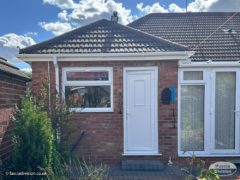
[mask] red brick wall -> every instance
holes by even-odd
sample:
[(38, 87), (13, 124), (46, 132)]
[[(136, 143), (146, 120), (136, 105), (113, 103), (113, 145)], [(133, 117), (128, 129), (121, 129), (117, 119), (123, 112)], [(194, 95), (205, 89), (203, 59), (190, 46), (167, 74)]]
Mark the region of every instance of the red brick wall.
[[(76, 154), (87, 159), (104, 163), (119, 163), (123, 158), (140, 159), (157, 159), (164, 160), (164, 163), (168, 161), (169, 156), (171, 156), (174, 163), (186, 164), (186, 158), (178, 158), (177, 151), (177, 123), (175, 129), (174, 127), (172, 113), (172, 105), (161, 105), (161, 93), (164, 87), (171, 87), (172, 83), (174, 83), (177, 93), (178, 65), (177, 61), (152, 61), (150, 62), (88, 62), (65, 62), (59, 64), (60, 80), (62, 79), (61, 75), (62, 67), (113, 67), (114, 93), (114, 112), (108, 113), (79, 113), (73, 114), (69, 123), (70, 127), (69, 138), (71, 143), (75, 143), (78, 138), (81, 131), (85, 131), (86, 134), (75, 151)], [(119, 104), (119, 92), (123, 92), (123, 67), (134, 67), (138, 66), (158, 66), (159, 73), (158, 76), (159, 81), (158, 84), (159, 88), (158, 95), (158, 109), (159, 149), (162, 156), (148, 157), (150, 156), (142, 157), (122, 157), (123, 149), (123, 115), (119, 113), (120, 109)], [(48, 68), (48, 64), (44, 62), (32, 63), (33, 75), (33, 89), (36, 91), (40, 89), (41, 81), (42, 77), (47, 76)], [(55, 87), (55, 77), (53, 64), (50, 62), (51, 89), (52, 97), (54, 97)], [(216, 158), (201, 158), (209, 163), (225, 159), (227, 158)], [(176, 123), (177, 121), (177, 101), (175, 107)], [(61, 88), (61, 82), (60, 84), (60, 90)]]
[[(123, 67), (150, 66), (158, 66), (159, 70), (158, 79), (159, 77), (159, 88), (158, 97), (159, 107), (158, 111), (159, 117), (158, 119), (159, 123), (159, 148), (162, 155), (157, 159), (163, 159), (167, 160), (169, 156), (173, 157), (177, 157), (177, 124), (175, 129), (174, 127), (172, 113), (172, 107), (168, 105), (161, 105), (161, 93), (164, 87), (171, 87), (172, 83), (174, 83), (177, 90), (177, 85), (178, 65), (177, 61), (163, 61), (155, 62), (151, 61), (151, 62), (92, 62), (88, 63), (78, 62), (59, 63), (59, 72), (62, 72), (62, 67), (113, 67), (114, 98), (114, 112), (108, 113), (76, 113), (72, 116), (70, 124), (71, 124), (71, 129), (69, 135), (71, 143), (75, 143), (78, 139), (79, 135), (82, 130), (86, 132), (86, 134), (77, 148), (75, 152), (80, 156), (95, 161), (100, 161), (106, 163), (118, 163), (122, 159), (123, 147), (123, 114), (119, 114), (120, 109), (119, 104), (119, 93), (123, 91)], [(41, 63), (32, 63), (33, 75), (32, 74), (34, 92), (40, 89), (40, 77), (47, 76), (48, 68), (48, 64), (43, 62)], [(50, 63), (51, 81), (52, 96), (55, 91), (55, 83), (54, 68), (52, 63)], [(177, 115), (177, 109), (175, 109), (176, 117)], [(61, 79), (61, 73), (60, 74), (60, 81)]]
[(22, 81), (6, 76), (0, 76), (0, 158), (1, 160), (5, 160), (9, 155), (11, 151), (12, 147), (11, 140), (13, 127), (12, 126), (11, 118), (15, 108), (15, 105), (19, 103), (20, 100), (25, 93), (26, 89), (26, 83)]

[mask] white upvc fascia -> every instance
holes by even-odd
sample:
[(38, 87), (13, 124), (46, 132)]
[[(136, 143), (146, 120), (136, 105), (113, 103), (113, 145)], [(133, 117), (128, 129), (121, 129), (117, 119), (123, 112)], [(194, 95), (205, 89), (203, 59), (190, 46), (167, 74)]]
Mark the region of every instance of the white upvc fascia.
[(238, 61), (217, 61), (219, 62), (208, 60), (210, 61), (201, 62), (197, 62), (189, 60), (183, 60), (179, 61), (179, 67), (182, 68), (186, 68), (203, 67), (237, 67), (239, 66), (240, 68), (240, 60)]
[(58, 62), (71, 61), (77, 61), (75, 62), (84, 61), (131, 61), (142, 61), (163, 60), (183, 60), (187, 59), (195, 53), (194, 51), (179, 51), (175, 52), (163, 52), (143, 53), (106, 53), (86, 54), (18, 54), (17, 57), (27, 62), (38, 62), (49, 61), (53, 61), (53, 57), (56, 56), (58, 60)]

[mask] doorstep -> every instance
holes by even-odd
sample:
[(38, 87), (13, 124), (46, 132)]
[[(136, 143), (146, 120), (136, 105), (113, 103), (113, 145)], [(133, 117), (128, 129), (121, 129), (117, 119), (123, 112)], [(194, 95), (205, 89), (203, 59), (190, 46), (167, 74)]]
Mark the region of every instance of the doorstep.
[(122, 160), (121, 165), (122, 170), (133, 170), (150, 171), (160, 171), (164, 170), (164, 164), (159, 160)]

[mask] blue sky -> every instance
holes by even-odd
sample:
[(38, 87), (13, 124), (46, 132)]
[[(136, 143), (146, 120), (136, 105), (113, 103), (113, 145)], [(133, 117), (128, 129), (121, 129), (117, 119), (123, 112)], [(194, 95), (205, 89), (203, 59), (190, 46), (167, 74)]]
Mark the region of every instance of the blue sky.
[[(127, 24), (136, 19), (149, 13), (155, 12), (164, 13), (185, 12), (186, 2), (185, 0), (161, 0), (157, 1), (153, 0), (82, 0), (14, 0), (1, 0), (0, 5), (0, 21), (1, 25), (0, 32), (0, 56), (7, 58), (11, 62), (21, 68), (29, 68), (29, 66), (15, 58), (15, 55), (18, 51), (16, 47), (24, 48), (25, 47), (48, 39), (57, 35), (59, 35), (73, 29), (102, 18), (110, 18), (112, 11), (117, 10), (120, 18), (120, 23)], [(188, 0), (188, 11), (195, 12), (218, 11), (240, 11), (240, 0)]]
[[(50, 5), (45, 3), (41, 0), (1, 0), (0, 13), (0, 23), (1, 21), (0, 36), (9, 33), (14, 33), (23, 35), (29, 32), (36, 32), (39, 34), (34, 37), (34, 41), (39, 42), (45, 40), (53, 36), (51, 32), (46, 31), (37, 23), (42, 22), (53, 22), (58, 20), (57, 14), (61, 11), (57, 6)], [(166, 7), (170, 4), (177, 2), (180, 7), (185, 7), (185, 0), (160, 0), (162, 1), (150, 0), (141, 1), (137, 0), (123, 0), (125, 1), (116, 0), (115, 2), (124, 4), (123, 5), (127, 8), (132, 10), (132, 14), (138, 15), (139, 13), (136, 7), (136, 4), (142, 2), (147, 5), (156, 3), (160, 2), (161, 5)], [(78, 2), (77, 0), (73, 2)], [(190, 0), (187, 1), (191, 2)]]

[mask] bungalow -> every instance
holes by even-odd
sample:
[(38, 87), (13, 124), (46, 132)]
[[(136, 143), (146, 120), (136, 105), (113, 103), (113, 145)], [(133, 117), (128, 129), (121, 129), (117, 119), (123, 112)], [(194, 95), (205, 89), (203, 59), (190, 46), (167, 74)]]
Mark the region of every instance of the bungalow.
[(18, 57), (32, 64), (32, 73), (33, 89), (36, 93), (41, 83), (42, 76), (48, 76), (50, 80), (51, 97), (56, 92), (70, 104), (70, 110), (75, 112), (71, 121), (74, 125), (69, 136), (72, 142), (76, 142), (82, 129), (86, 134), (76, 152), (81, 156), (107, 163), (116, 163), (126, 159), (157, 159), (167, 161), (170, 156), (174, 163), (194, 154), (199, 157), (204, 157), (208, 160), (240, 156), (240, 33), (240, 13), (156, 13), (147, 15), (126, 26), (116, 23), (118, 18), (114, 17), (110, 20), (100, 20), (49, 40), (20, 50)]

